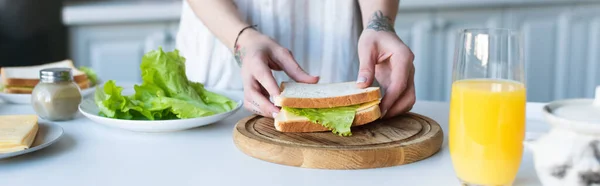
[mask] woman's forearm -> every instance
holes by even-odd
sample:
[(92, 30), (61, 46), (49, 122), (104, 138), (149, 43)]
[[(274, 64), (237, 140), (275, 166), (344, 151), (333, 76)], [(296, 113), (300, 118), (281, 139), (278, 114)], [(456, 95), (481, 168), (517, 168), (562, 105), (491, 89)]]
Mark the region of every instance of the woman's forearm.
[(378, 31), (394, 31), (393, 27), (396, 14), (397, 14), (399, 5), (399, 0), (359, 0), (359, 4), (361, 12), (364, 29), (372, 29)]
[(223, 43), (229, 48), (233, 50), (235, 40), (239, 31), (249, 25), (241, 17), (233, 1), (231, 0), (187, 0), (190, 6), (196, 15), (211, 32)]

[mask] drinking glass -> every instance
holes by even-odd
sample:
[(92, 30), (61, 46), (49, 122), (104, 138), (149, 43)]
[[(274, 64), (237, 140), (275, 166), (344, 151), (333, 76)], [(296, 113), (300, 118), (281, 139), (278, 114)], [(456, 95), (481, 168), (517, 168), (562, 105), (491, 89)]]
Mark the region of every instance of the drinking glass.
[(519, 34), (514, 31), (507, 29), (493, 29), (462, 29), (457, 36), (453, 69), (453, 75), (449, 119), (449, 144), (452, 161), (455, 172), (463, 185), (512, 185), (514, 181), (521, 162), (523, 147), (522, 142), (524, 137), (526, 97), (525, 75)]

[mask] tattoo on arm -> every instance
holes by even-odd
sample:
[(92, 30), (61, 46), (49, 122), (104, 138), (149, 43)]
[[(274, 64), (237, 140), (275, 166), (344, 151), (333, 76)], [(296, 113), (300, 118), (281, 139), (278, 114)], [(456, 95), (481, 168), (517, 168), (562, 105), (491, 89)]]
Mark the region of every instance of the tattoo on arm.
[(241, 68), (242, 62), (243, 57), (244, 59), (245, 53), (245, 48), (240, 47), (242, 46), (236, 45), (234, 55), (236, 61), (239, 67), (240, 66)]
[(371, 19), (368, 24), (367, 29), (372, 29), (376, 31), (382, 31), (395, 32), (394, 29), (392, 22), (393, 23), (391, 18), (387, 16), (384, 16), (382, 11), (379, 10), (374, 13)]
[(258, 108), (261, 106), (253, 100), (252, 99), (251, 104)]
[(261, 114), (263, 113), (255, 108), (253, 108), (252, 111), (257, 114), (259, 115), (263, 115)]

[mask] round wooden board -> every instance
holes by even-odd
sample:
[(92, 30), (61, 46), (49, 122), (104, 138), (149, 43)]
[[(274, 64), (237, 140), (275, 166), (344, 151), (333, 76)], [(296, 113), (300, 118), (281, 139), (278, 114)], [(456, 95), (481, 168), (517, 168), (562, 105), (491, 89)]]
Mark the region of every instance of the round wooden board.
[(247, 155), (263, 160), (275, 163), (308, 168), (331, 169), (361, 169), (393, 166), (411, 163), (427, 158), (439, 151), (443, 141), (443, 132), (438, 123), (427, 117), (412, 113), (385, 120), (378, 120), (369, 124), (352, 128), (352, 137), (342, 137), (329, 132), (299, 133), (281, 133), (274, 128), (273, 119), (254, 115), (241, 120), (236, 124), (233, 136), (236, 146)]

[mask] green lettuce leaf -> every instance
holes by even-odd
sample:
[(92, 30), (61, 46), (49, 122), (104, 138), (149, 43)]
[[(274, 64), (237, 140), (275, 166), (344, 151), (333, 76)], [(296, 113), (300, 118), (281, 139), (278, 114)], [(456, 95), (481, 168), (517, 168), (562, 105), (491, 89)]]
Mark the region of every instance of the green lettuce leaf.
[(108, 81), (104, 86), (102, 91), (97, 90), (95, 98), (102, 114), (107, 117), (123, 119), (136, 119), (159, 120), (192, 118), (208, 116), (230, 111), (236, 107), (237, 103), (226, 97), (206, 90), (202, 84), (188, 81), (185, 71), (185, 59), (181, 56), (177, 50), (170, 52), (165, 52), (161, 49), (152, 51), (143, 56), (140, 68), (142, 73), (142, 84), (134, 86), (135, 94), (128, 96), (122, 96), (121, 92), (122, 88), (115, 85), (113, 81)]
[(84, 72), (88, 78), (91, 84), (90, 86), (95, 86), (98, 82), (98, 77), (94, 70), (91, 69), (87, 67), (83, 66), (82, 66), (78, 69)]
[(237, 105), (238, 104), (234, 102), (225, 96), (220, 95), (216, 93), (206, 90), (202, 84), (195, 82), (190, 82), (190, 86), (192, 86), (196, 92), (197, 92), (201, 93), (199, 97), (211, 107), (213, 107), (221, 109), (221, 111), (228, 111), (234, 109)]
[(96, 92), (94, 98), (95, 102), (99, 109), (101, 114), (107, 117), (116, 118), (129, 119), (133, 119), (133, 114), (129, 113), (130, 105), (130, 100), (126, 97), (121, 94), (123, 88), (116, 86), (115, 81), (109, 80), (101, 89), (100, 87), (96, 88)]
[(360, 106), (358, 105), (351, 106), (330, 108), (296, 108), (282, 107), (287, 111), (299, 116), (303, 116), (308, 118), (312, 122), (320, 124), (328, 129), (332, 130), (332, 132), (341, 136), (351, 136), (351, 127), (356, 113), (356, 109)]

